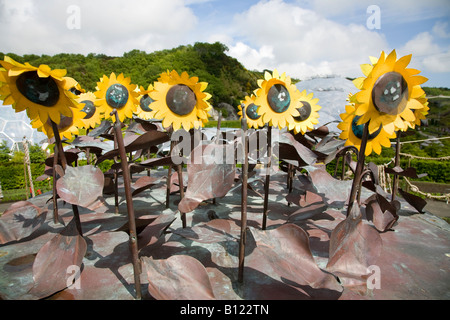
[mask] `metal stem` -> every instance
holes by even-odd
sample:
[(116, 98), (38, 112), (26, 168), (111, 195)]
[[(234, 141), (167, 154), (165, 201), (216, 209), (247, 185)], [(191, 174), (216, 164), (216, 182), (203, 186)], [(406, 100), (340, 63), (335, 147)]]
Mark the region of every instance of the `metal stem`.
[(129, 225), (129, 241), (133, 267), (136, 295), (136, 299), (138, 300), (142, 299), (140, 282), (141, 267), (138, 255), (136, 224), (133, 205), (131, 187), (130, 173), (129, 173), (127, 157), (124, 145), (121, 128), (121, 123), (116, 110), (115, 110), (110, 114), (115, 114), (116, 121), (114, 125), (115, 138), (117, 142), (121, 161), (122, 172), (124, 183)]
[(262, 230), (265, 230), (267, 221), (268, 209), (269, 188), (270, 182), (270, 172), (272, 153), (272, 137), (271, 126), (268, 126), (267, 141), (268, 141), (267, 148), (267, 153), (268, 161), (266, 167), (266, 176), (264, 188), (265, 188), (264, 202), (263, 217), (262, 226)]
[(55, 147), (54, 150), (53, 168), (52, 172), (53, 180), (53, 185), (52, 189), (53, 193), (53, 220), (56, 225), (58, 222), (58, 211), (57, 198), (56, 181), (57, 179), (56, 166), (58, 163), (58, 148)]
[[(172, 167), (172, 163), (169, 164), (167, 179), (166, 190), (166, 208), (169, 208), (170, 204), (170, 188), (171, 184), (170, 179), (171, 181)], [(170, 157), (173, 149), (173, 142), (171, 139), (169, 155)]]
[(350, 194), (349, 199), (347, 211), (347, 217), (350, 213), (355, 200), (357, 191), (361, 178), (364, 166), (365, 158), (365, 153), (369, 132), (369, 123), (365, 123), (364, 126), (360, 149), (359, 154), (357, 165), (355, 171), (354, 177)]
[(244, 151), (244, 162), (242, 168), (242, 182), (241, 205), (241, 226), (239, 248), (239, 257), (238, 276), (238, 280), (241, 284), (243, 281), (244, 264), (245, 254), (246, 234), (247, 224), (247, 194), (248, 172), (248, 149), (247, 126), (247, 121), (245, 115), (245, 108), (242, 104), (242, 112), (243, 116), (241, 124), (243, 130), (242, 133), (242, 140)]
[[(53, 132), (55, 139), (55, 148), (58, 148), (58, 152), (59, 158), (61, 161), (62, 167), (64, 171), (66, 170), (67, 166), (67, 162), (61, 140), (59, 130), (56, 123), (55, 122), (51, 120), (51, 121)], [(75, 223), (78, 231), (81, 236), (83, 236), (81, 222), (77, 205), (72, 205), (72, 209), (74, 214)]]
[[(395, 167), (399, 166), (400, 162), (400, 147), (401, 149), (400, 142), (400, 133), (398, 130), (397, 134), (396, 143), (396, 153), (395, 157), (394, 164)], [(393, 181), (392, 192), (391, 201), (394, 201), (395, 199), (398, 188), (398, 175), (394, 174)]]

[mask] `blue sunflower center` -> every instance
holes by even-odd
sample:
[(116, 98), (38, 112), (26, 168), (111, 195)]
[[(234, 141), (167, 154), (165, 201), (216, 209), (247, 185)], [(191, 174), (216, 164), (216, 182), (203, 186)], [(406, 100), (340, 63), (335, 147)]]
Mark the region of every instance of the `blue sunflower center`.
[(107, 90), (106, 95), (106, 101), (108, 105), (112, 107), (112, 108), (119, 109), (123, 108), (127, 103), (129, 95), (127, 88), (121, 84), (116, 83), (116, 84), (111, 85)]
[(288, 91), (284, 85), (280, 84), (275, 84), (270, 88), (267, 96), (267, 100), (270, 107), (274, 112), (278, 113), (282, 113), (286, 111), (289, 107), (290, 105), (290, 95)]
[(52, 77), (48, 77), (44, 78), (39, 77), (36, 71), (31, 71), (29, 72), (25, 72), (19, 75), (16, 81), (16, 85), (19, 92), (32, 102), (46, 107), (51, 107), (57, 104), (59, 100), (60, 94), (58, 86), (55, 81)]
[(80, 103), (84, 103), (85, 105), (82, 110), (82, 111), (86, 113), (86, 116), (82, 119), (89, 119), (95, 114), (96, 108), (93, 102), (89, 100), (85, 100)]
[[(362, 139), (364, 127), (364, 124), (358, 125), (357, 123), (361, 116), (355, 116), (352, 121), (351, 126), (352, 131), (355, 136), (360, 139)], [(381, 124), (377, 131), (374, 132), (368, 136), (368, 140), (371, 140), (375, 138), (381, 131), (382, 127)]]
[(154, 100), (150, 98), (151, 97), (147, 94), (145, 94), (145, 95), (141, 97), (140, 102), (140, 106), (143, 111), (147, 112), (151, 112), (153, 110), (149, 107), (150, 105), (150, 104), (154, 102)]
[(188, 86), (182, 84), (178, 84), (171, 87), (168, 91), (166, 97), (166, 103), (168, 107), (171, 111), (177, 115), (182, 116), (190, 114), (193, 110), (197, 102), (195, 94)]
[(250, 119), (255, 120), (259, 119), (261, 116), (257, 114), (257, 112), (258, 106), (257, 106), (253, 103), (252, 103), (248, 105), (245, 112), (246, 112), (246, 114)]

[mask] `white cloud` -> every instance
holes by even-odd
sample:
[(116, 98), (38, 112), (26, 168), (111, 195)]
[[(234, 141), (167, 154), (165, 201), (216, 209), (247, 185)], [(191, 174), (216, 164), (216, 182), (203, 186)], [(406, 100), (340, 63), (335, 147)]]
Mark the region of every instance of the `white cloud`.
[[(158, 0), (98, 0), (94, 1), (82, 0), (51, 0), (41, 1), (17, 0), (13, 1), (3, 0), (0, 4), (0, 26), (2, 30), (2, 43), (0, 47), (0, 51), (22, 54), (27, 53), (38, 53), (53, 54), (61, 52), (68, 52), (87, 53), (92, 52), (119, 55), (133, 49), (138, 49), (150, 51), (168, 48), (179, 45), (194, 27), (198, 21), (192, 10), (186, 6), (183, 0), (162, 1)], [(80, 7), (80, 28), (71, 30), (66, 24), (71, 15), (66, 9), (71, 5)]]
[(247, 68), (251, 70), (260, 70), (271, 67), (274, 61), (273, 48), (270, 46), (263, 46), (258, 50), (252, 48), (243, 42), (239, 42), (229, 48), (228, 54), (233, 57), (235, 57)]
[(437, 43), (438, 38), (446, 38), (450, 35), (446, 31), (447, 23), (437, 22), (432, 29), (432, 32), (424, 32), (417, 34), (414, 38), (410, 40), (402, 47), (397, 52), (402, 55), (405, 54), (413, 53), (413, 60), (410, 66), (411, 67), (418, 69), (426, 73), (441, 73), (450, 72), (450, 45), (441, 45)]
[(436, 54), (441, 51), (440, 47), (435, 43), (434, 44), (434, 39), (433, 35), (428, 32), (422, 32), (414, 37), (414, 38), (410, 40), (403, 46), (401, 50), (405, 52), (409, 52), (414, 54), (414, 56), (426, 56), (432, 54)]
[(317, 12), (326, 17), (345, 17), (348, 19), (361, 18), (365, 19), (367, 8), (371, 5), (377, 5), (380, 9), (382, 19), (386, 21), (405, 22), (423, 21), (423, 20), (447, 16), (450, 12), (450, 7), (447, 0), (432, 0), (422, 1), (400, 0), (376, 0), (342, 0), (338, 1), (334, 0), (298, 0), (299, 5), (306, 4), (308, 8)]
[(432, 32), (436, 35), (441, 38), (450, 38), (450, 32), (446, 31), (448, 30), (448, 22), (437, 21), (434, 26), (432, 30)]
[[(388, 45), (383, 35), (369, 30), (364, 25), (343, 25), (332, 21), (310, 10), (302, 8), (294, 4), (286, 3), (280, 0), (258, 2), (246, 11), (235, 16), (233, 23), (242, 40), (230, 48), (230, 55), (234, 56), (249, 69), (276, 68), (280, 71), (286, 71), (290, 76), (302, 78), (317, 75), (337, 74), (345, 76), (357, 76), (361, 75), (359, 64), (368, 62), (368, 57), (383, 50), (387, 50)], [(270, 47), (270, 54), (266, 53)]]

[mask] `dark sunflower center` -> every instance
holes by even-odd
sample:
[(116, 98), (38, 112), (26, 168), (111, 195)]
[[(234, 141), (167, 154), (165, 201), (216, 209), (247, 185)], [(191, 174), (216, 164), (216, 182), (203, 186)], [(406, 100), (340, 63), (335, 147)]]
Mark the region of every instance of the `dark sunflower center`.
[(289, 107), (290, 103), (290, 96), (288, 91), (284, 85), (280, 84), (275, 84), (270, 88), (267, 96), (267, 100), (270, 107), (274, 112), (278, 113), (282, 113), (286, 111)]
[[(60, 115), (60, 122), (57, 126), (58, 130), (61, 132), (65, 131), (66, 130), (72, 126), (73, 122), (73, 115), (72, 117), (68, 117), (61, 114)], [(52, 119), (48, 118), (47, 122), (51, 127), (51, 120)]]
[(293, 118), (297, 121), (303, 121), (307, 120), (310, 116), (312, 111), (310, 103), (305, 101), (302, 101), (303, 106), (301, 108), (297, 108), (298, 111), (300, 115)]
[(396, 72), (388, 72), (379, 77), (373, 86), (372, 95), (372, 100), (377, 110), (386, 114), (395, 115), (399, 114), (406, 108), (408, 97), (408, 87), (406, 82), (402, 75)]
[[(357, 124), (358, 120), (362, 117), (360, 116), (355, 116), (353, 119), (351, 126), (352, 131), (357, 138), (362, 139), (364, 127), (364, 124), (358, 125)], [(382, 126), (380, 125), (379, 129), (368, 136), (368, 140), (371, 140), (375, 138), (380, 133)]]
[(25, 72), (19, 75), (16, 81), (16, 85), (20, 93), (26, 97), (26, 98), (34, 103), (47, 107), (51, 107), (57, 104), (60, 95), (58, 86), (53, 78), (51, 77), (42, 78), (38, 76), (37, 72), (33, 71)]
[(82, 111), (86, 113), (86, 116), (82, 119), (89, 119), (95, 114), (96, 108), (93, 102), (89, 100), (85, 100), (80, 103), (84, 103), (85, 105), (82, 110)]
[(246, 114), (250, 119), (255, 120), (259, 119), (261, 116), (257, 114), (257, 110), (258, 106), (257, 106), (253, 103), (252, 103), (248, 105), (245, 112), (246, 112)]
[(154, 102), (154, 100), (150, 98), (151, 97), (147, 94), (145, 94), (140, 100), (140, 106), (142, 110), (147, 112), (151, 112), (152, 110), (149, 106), (150, 104)]
[(178, 84), (171, 87), (167, 93), (166, 98), (166, 103), (170, 110), (174, 113), (181, 116), (187, 115), (192, 112), (197, 102), (195, 94), (188, 86), (182, 84)]
[(70, 92), (76, 95), (80, 95), (82, 92), (75, 87), (73, 87), (69, 89)]
[(123, 108), (126, 104), (128, 100), (129, 94), (127, 88), (121, 84), (112, 84), (107, 90), (106, 95), (106, 101), (112, 108), (119, 109)]

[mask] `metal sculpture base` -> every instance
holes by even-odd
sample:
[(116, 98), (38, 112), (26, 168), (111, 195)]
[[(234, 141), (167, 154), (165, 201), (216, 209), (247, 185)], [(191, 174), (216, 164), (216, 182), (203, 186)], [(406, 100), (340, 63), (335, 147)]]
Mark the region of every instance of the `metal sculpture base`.
[[(210, 221), (208, 212), (213, 210), (216, 216), (229, 222), (230, 228), (225, 234), (220, 234), (219, 242), (209, 243), (200, 242), (202, 234), (197, 233), (198, 242), (176, 233), (183, 229), (179, 215), (168, 229), (156, 233), (159, 237), (150, 241), (150, 245), (140, 251), (140, 258), (165, 259), (174, 255), (188, 255), (198, 260), (206, 269), (216, 299), (383, 299), (450, 299), (448, 287), (450, 281), (448, 259), (450, 243), (450, 227), (445, 221), (428, 213), (420, 214), (403, 200), (398, 224), (394, 225), (393, 230), (380, 234), (383, 242), (381, 254), (376, 264), (381, 269), (381, 287), (372, 289), (344, 283), (343, 291), (314, 290), (282, 277), (263, 263), (252, 232), (261, 232), (261, 212), (264, 200), (249, 190), (247, 219), (250, 232), (247, 239), (243, 284), (238, 283), (238, 259), (241, 192), (238, 187), (223, 198), (218, 198), (216, 205), (208, 201), (186, 216), (188, 228), (201, 225)], [(135, 299), (134, 276), (128, 244), (128, 235), (124, 226), (127, 222), (127, 210), (125, 201), (120, 202), (119, 215), (114, 213), (114, 196), (106, 198), (110, 210), (102, 213), (80, 208), (80, 216), (87, 245), (87, 252), (83, 260), (79, 287), (68, 288), (49, 297), (49, 299)], [(325, 269), (328, 259), (330, 233), (346, 216), (345, 206), (339, 203), (319, 209), (313, 215), (313, 206), (302, 208), (293, 203), (289, 206), (279, 196), (286, 196), (286, 173), (271, 176), (270, 214), (267, 220), (267, 233), (287, 223), (298, 225), (307, 232), (313, 258), (319, 268)], [(39, 231), (28, 238), (0, 246), (0, 299), (35, 299), (27, 292), (33, 284), (32, 267), (36, 252), (64, 226), (54, 223), (52, 215), (48, 213), (46, 222)], [(136, 197), (134, 201), (136, 218), (147, 219), (176, 213), (176, 206), (165, 209), (166, 182), (162, 178), (160, 183)], [(60, 218), (67, 223), (73, 216), (70, 205), (64, 203), (58, 200)], [(46, 207), (51, 212), (53, 204), (45, 202), (51, 197), (51, 192), (30, 200), (37, 205)], [(148, 279), (144, 269), (141, 278), (142, 299), (153, 299), (148, 290)], [(155, 171), (151, 175), (156, 177), (165, 175), (167, 170)], [(299, 190), (299, 182), (296, 178), (293, 182), (294, 193)], [(119, 197), (123, 200), (125, 196), (124, 189), (119, 189)], [(140, 177), (133, 174), (133, 181)], [(363, 223), (371, 225), (364, 218)], [(283, 249), (274, 246), (275, 251)], [(259, 186), (261, 194), (264, 187)], [(362, 199), (368, 195), (363, 192)]]

